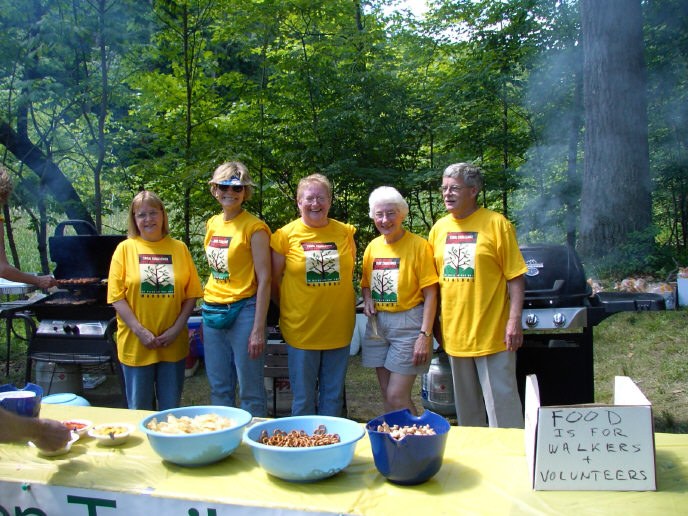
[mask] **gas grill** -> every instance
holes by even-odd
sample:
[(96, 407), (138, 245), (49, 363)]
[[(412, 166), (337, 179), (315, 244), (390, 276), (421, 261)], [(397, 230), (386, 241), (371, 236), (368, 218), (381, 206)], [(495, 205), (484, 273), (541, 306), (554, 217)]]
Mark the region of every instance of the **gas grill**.
[(524, 343), (517, 353), (517, 378), (521, 398), (524, 402), (525, 379), (528, 374), (536, 374), (540, 388), (541, 401), (543, 405), (594, 403), (593, 327), (615, 313), (630, 311), (654, 311), (666, 309), (663, 295), (647, 293), (594, 293), (587, 282), (581, 260), (571, 246), (542, 244), (522, 246), (521, 251), (528, 267), (525, 277), (526, 287), (522, 318), (522, 325), (524, 332)]
[[(115, 309), (106, 303), (107, 289), (106, 281), (112, 256), (117, 245), (127, 237), (122, 235), (100, 235), (90, 223), (79, 220), (70, 220), (59, 223), (48, 242), (51, 261), (55, 262), (54, 275), (61, 289), (34, 303), (28, 307), (39, 322), (28, 345), (25, 379), (30, 382), (33, 362), (50, 362), (62, 364), (100, 364), (108, 362), (113, 366), (123, 388), (123, 380), (118, 363), (114, 335), (116, 328)], [(75, 235), (66, 235), (64, 230), (70, 226), (76, 231)]]

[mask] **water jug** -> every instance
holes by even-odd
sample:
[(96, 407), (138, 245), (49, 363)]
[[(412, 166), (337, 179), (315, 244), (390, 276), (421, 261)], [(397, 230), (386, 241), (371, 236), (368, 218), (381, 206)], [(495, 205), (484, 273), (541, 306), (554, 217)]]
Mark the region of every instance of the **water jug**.
[(421, 393), (422, 405), (427, 409), (445, 416), (450, 416), (455, 415), (454, 395), (451, 368), (447, 354), (441, 351), (434, 356), (431, 362), (428, 372), (421, 376)]

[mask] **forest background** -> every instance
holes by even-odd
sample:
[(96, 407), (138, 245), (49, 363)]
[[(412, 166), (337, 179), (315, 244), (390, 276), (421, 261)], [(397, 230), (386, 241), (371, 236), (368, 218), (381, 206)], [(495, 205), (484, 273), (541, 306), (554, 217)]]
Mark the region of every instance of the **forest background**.
[[(356, 225), (360, 250), (376, 235), (366, 207), (370, 190), (385, 183), (397, 187), (411, 204), (407, 227), (423, 236), (444, 211), (438, 189), (442, 168), (456, 161), (474, 161), (485, 170), (487, 185), (480, 202), (508, 216), (516, 224), (520, 242), (568, 242), (580, 248), (590, 275), (604, 277), (648, 273), (667, 278), (688, 261), (688, 4), (681, 0), (540, 0), (433, 0), (422, 18), (388, 0), (42, 0), (0, 0), (0, 162), (10, 170), (17, 188), (5, 213), (10, 260), (21, 267), (27, 254), (41, 257), (34, 269), (50, 270), (46, 241), (56, 223), (66, 218), (90, 220), (103, 234), (126, 231), (122, 216), (135, 192), (145, 188), (159, 193), (170, 211), (172, 234), (189, 243), (203, 277), (202, 242), (205, 220), (219, 209), (206, 184), (215, 168), (225, 160), (246, 162), (259, 188), (247, 207), (276, 229), (298, 215), (293, 197), (298, 179), (314, 172), (324, 173), (333, 181), (336, 194), (330, 216)], [(16, 247), (12, 228), (27, 225), (35, 232), (37, 253)], [(593, 64), (595, 32), (602, 35), (606, 58)], [(598, 82), (617, 80), (613, 89), (599, 89)], [(620, 142), (606, 139), (603, 130), (614, 132)]]

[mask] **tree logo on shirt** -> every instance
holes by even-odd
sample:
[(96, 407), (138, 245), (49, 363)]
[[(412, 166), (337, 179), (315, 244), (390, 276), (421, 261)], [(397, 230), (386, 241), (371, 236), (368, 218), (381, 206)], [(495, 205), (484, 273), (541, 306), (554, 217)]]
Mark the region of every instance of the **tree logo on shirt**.
[(141, 281), (141, 296), (174, 295), (174, 275), (171, 255), (147, 254), (139, 254), (139, 269)]
[(215, 280), (228, 280), (230, 276), (230, 273), (228, 265), (228, 249), (231, 242), (231, 237), (227, 236), (212, 236), (206, 248), (206, 256), (212, 275)]
[(475, 275), (475, 252), (478, 232), (449, 232), (446, 237), (444, 252), (444, 256), (443, 279), (472, 279)]
[(399, 274), (400, 258), (375, 258), (373, 262), (371, 284), (371, 292), (373, 301), (377, 303), (387, 303), (394, 304), (398, 302), (398, 278)]
[(340, 262), (338, 250), (336, 244), (331, 242), (320, 243), (316, 242), (302, 243), (302, 248), (304, 252), (306, 260), (306, 284), (309, 286), (319, 286), (340, 282)]

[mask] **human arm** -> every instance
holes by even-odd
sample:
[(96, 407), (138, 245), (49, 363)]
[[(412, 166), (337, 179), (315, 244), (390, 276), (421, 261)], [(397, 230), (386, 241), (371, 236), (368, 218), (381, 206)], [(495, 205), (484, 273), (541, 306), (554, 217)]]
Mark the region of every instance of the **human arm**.
[(375, 304), (372, 298), (371, 291), (370, 287), (362, 287), (361, 291), (363, 296), (364, 306), (363, 305), (364, 311), (364, 316), (369, 317), (376, 315)]
[(20, 416), (0, 408), (0, 442), (21, 442), (32, 441), (38, 448), (49, 451), (60, 449), (70, 440), (71, 434), (69, 429), (63, 424), (54, 420)]
[(249, 338), (248, 349), (249, 358), (253, 359), (258, 358), (265, 351), (265, 333), (267, 314), (269, 306), (272, 285), (271, 284), (271, 252), (269, 244), (269, 236), (265, 230), (261, 230), (254, 233), (251, 238), (251, 250), (257, 282), (256, 304), (256, 308), (253, 327)]
[(432, 347), (433, 339), (432, 335), (427, 336), (423, 333), (432, 333), (435, 319), (435, 315), (437, 307), (437, 293), (438, 285), (435, 283), (425, 287), (422, 290), (424, 298), (422, 325), (414, 346), (413, 363), (415, 365), (423, 364), (430, 360), (432, 353)]
[(197, 298), (186, 298), (182, 303), (180, 311), (173, 325), (171, 326), (154, 339), (154, 344), (150, 347), (166, 347), (175, 341), (180, 333), (186, 330), (189, 317), (195, 307)]
[(112, 302), (112, 305), (115, 309), (117, 313), (123, 321), (134, 333), (145, 347), (151, 349), (159, 347), (158, 343), (154, 334), (140, 323), (126, 299), (122, 299)]
[(12, 281), (30, 284), (42, 289), (47, 289), (57, 285), (56, 279), (49, 275), (43, 275), (39, 276), (23, 272), (10, 264), (7, 259), (4, 241), (4, 226), (0, 223), (0, 277)]
[(515, 351), (522, 346), (523, 342), (522, 317), (522, 310), (525, 292), (525, 280), (524, 275), (519, 275), (507, 281), (510, 303), (509, 317), (507, 323), (505, 331), (505, 341), (507, 351)]
[(280, 301), (280, 294), (281, 284), (286, 262), (286, 257), (280, 253), (276, 252), (273, 248), (271, 252), (272, 271), (271, 276), (271, 297), (275, 305), (279, 307)]

